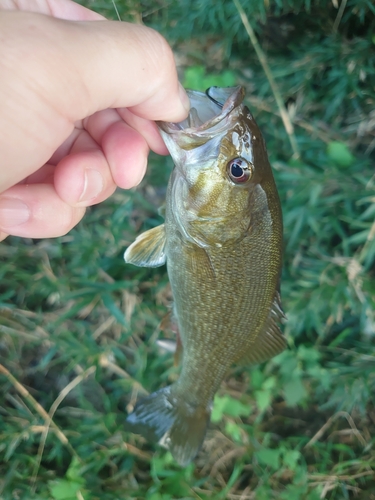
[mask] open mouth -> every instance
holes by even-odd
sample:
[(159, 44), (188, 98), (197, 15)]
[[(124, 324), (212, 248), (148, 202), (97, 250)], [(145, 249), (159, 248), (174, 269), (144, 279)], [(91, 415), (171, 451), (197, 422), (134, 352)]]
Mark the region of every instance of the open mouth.
[(191, 107), (189, 115), (186, 119), (178, 123), (169, 123), (159, 122), (159, 127), (164, 131), (171, 134), (182, 131), (192, 137), (197, 134), (201, 134), (219, 124), (224, 121), (232, 111), (242, 103), (244, 96), (244, 89), (240, 86), (223, 88), (215, 87), (211, 87), (204, 92), (188, 90), (187, 91), (191, 103)]

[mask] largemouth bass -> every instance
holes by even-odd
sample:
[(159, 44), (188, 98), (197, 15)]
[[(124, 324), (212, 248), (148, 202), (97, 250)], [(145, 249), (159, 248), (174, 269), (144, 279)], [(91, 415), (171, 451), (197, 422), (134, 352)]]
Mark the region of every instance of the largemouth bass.
[(126, 429), (166, 446), (179, 464), (186, 465), (194, 458), (202, 445), (209, 421), (214, 396), (232, 363), (260, 363), (280, 353), (287, 345), (278, 325), (283, 315), (280, 304), (279, 283), (282, 261), (282, 217), (280, 203), (262, 135), (248, 108), (243, 105), (244, 91), (243, 87), (225, 88), (212, 87), (205, 92), (188, 91), (191, 102), (190, 116), (181, 123), (158, 123), (161, 133), (175, 163), (168, 187), (166, 199), (165, 223), (140, 235), (125, 253), (125, 261), (140, 266), (157, 267), (166, 262), (174, 300), (174, 319), (182, 345), (182, 368), (178, 381), (140, 401), (127, 419)]

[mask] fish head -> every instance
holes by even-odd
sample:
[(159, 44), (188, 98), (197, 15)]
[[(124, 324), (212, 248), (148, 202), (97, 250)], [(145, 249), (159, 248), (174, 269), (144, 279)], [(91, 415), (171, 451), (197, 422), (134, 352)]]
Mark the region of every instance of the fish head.
[(172, 214), (181, 232), (184, 236), (202, 247), (232, 244), (245, 236), (250, 226), (254, 213), (253, 207), (264, 190), (262, 186), (271, 172), (263, 139), (259, 129), (251, 113), (243, 103), (245, 93), (242, 86), (226, 88), (211, 87), (205, 93), (196, 91), (187, 91), (191, 102), (191, 109), (188, 118), (179, 123), (158, 122), (159, 129), (175, 164), (175, 168), (170, 180), (169, 193), (166, 208)]

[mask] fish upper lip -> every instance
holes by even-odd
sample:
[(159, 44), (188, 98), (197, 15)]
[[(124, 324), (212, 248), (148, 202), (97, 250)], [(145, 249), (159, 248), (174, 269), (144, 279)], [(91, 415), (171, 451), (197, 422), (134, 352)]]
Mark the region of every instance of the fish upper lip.
[(201, 125), (194, 127), (189, 126), (189, 120), (193, 109), (198, 109), (194, 106), (202, 106), (206, 103), (211, 106), (215, 106), (214, 102), (206, 93), (197, 91), (187, 90), (189, 96), (191, 101), (191, 110), (188, 118), (179, 123), (165, 122), (158, 122), (158, 127), (165, 133), (175, 136), (185, 135), (191, 138), (198, 138), (211, 137), (213, 132), (213, 127), (215, 127), (215, 134), (227, 126), (229, 116), (233, 110), (241, 105), (244, 97), (244, 90), (241, 86), (233, 87), (233, 92), (225, 102), (222, 107), (217, 102), (216, 106), (219, 113), (204, 121)]

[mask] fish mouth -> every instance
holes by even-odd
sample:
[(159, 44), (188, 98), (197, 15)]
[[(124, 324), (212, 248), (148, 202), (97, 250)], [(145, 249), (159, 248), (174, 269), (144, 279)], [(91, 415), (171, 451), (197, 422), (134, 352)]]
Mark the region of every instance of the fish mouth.
[(191, 109), (187, 118), (179, 123), (163, 122), (158, 122), (158, 126), (161, 131), (173, 137), (174, 141), (182, 148), (200, 145), (205, 143), (214, 136), (228, 129), (238, 118), (238, 113), (233, 112), (237, 109), (240, 109), (244, 98), (245, 92), (242, 86), (224, 88), (216, 87), (210, 87), (204, 92), (187, 90), (191, 105)]

